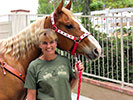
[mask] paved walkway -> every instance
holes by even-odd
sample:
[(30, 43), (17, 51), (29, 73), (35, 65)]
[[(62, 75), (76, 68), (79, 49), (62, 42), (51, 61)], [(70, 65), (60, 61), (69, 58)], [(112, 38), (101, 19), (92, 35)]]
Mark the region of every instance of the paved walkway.
[[(84, 96), (81, 96), (80, 94), (79, 100), (94, 100), (89, 98), (88, 98)], [(73, 93), (72, 94), (72, 100), (77, 100), (77, 94)]]

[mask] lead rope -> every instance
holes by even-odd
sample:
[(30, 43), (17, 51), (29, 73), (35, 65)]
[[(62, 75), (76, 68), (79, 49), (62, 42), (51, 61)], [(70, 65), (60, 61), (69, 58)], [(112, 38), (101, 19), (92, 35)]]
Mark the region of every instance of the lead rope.
[(79, 79), (78, 85), (77, 98), (77, 100), (79, 100), (80, 93), (81, 83), (81, 79), (82, 73), (80, 69), (79, 68), (79, 62), (77, 56), (74, 56), (76, 62), (77, 62), (76, 66), (78, 70), (79, 74), (78, 72), (79, 76), (79, 77), (78, 81)]

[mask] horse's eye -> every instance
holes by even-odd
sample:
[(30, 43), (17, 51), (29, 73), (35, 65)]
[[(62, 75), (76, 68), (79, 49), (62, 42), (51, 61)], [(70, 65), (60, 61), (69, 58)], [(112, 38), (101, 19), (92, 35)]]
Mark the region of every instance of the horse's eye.
[(66, 25), (66, 28), (71, 29), (73, 28), (72, 24), (68, 25)]

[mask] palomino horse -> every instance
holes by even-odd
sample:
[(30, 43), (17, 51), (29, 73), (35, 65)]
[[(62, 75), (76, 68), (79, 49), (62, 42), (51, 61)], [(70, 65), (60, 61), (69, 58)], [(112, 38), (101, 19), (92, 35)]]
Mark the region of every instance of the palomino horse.
[[(30, 62), (36, 58), (41, 54), (38, 44), (39, 43), (38, 38), (41, 31), (41, 29), (47, 28), (51, 28), (55, 30), (57, 33), (59, 41), (58, 42), (58, 48), (59, 48), (66, 51), (71, 51), (72, 49), (72, 54), (76, 53), (85, 55), (86, 57), (90, 59), (94, 59), (98, 57), (101, 53), (101, 48), (99, 44), (95, 39), (78, 21), (70, 11), (71, 5), (72, 0), (70, 0), (69, 4), (64, 7), (63, 8), (64, 2), (64, 0), (62, 0), (60, 4), (58, 6), (54, 13), (33, 23), (16, 35), (10, 38), (0, 41), (0, 100), (23, 100), (25, 95), (24, 82), (24, 75), (26, 75), (27, 68)], [(13, 75), (11, 71), (10, 73), (10, 69), (17, 70)], [(5, 68), (9, 66), (9, 71)], [(74, 44), (74, 49), (73, 47)]]

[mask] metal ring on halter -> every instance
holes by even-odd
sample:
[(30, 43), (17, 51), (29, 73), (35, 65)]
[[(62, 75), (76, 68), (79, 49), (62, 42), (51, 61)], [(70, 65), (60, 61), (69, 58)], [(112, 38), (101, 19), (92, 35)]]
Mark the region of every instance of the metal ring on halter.
[(75, 37), (77, 38), (73, 41), (76, 42), (80, 43), (82, 41), (78, 38), (80, 37)]

